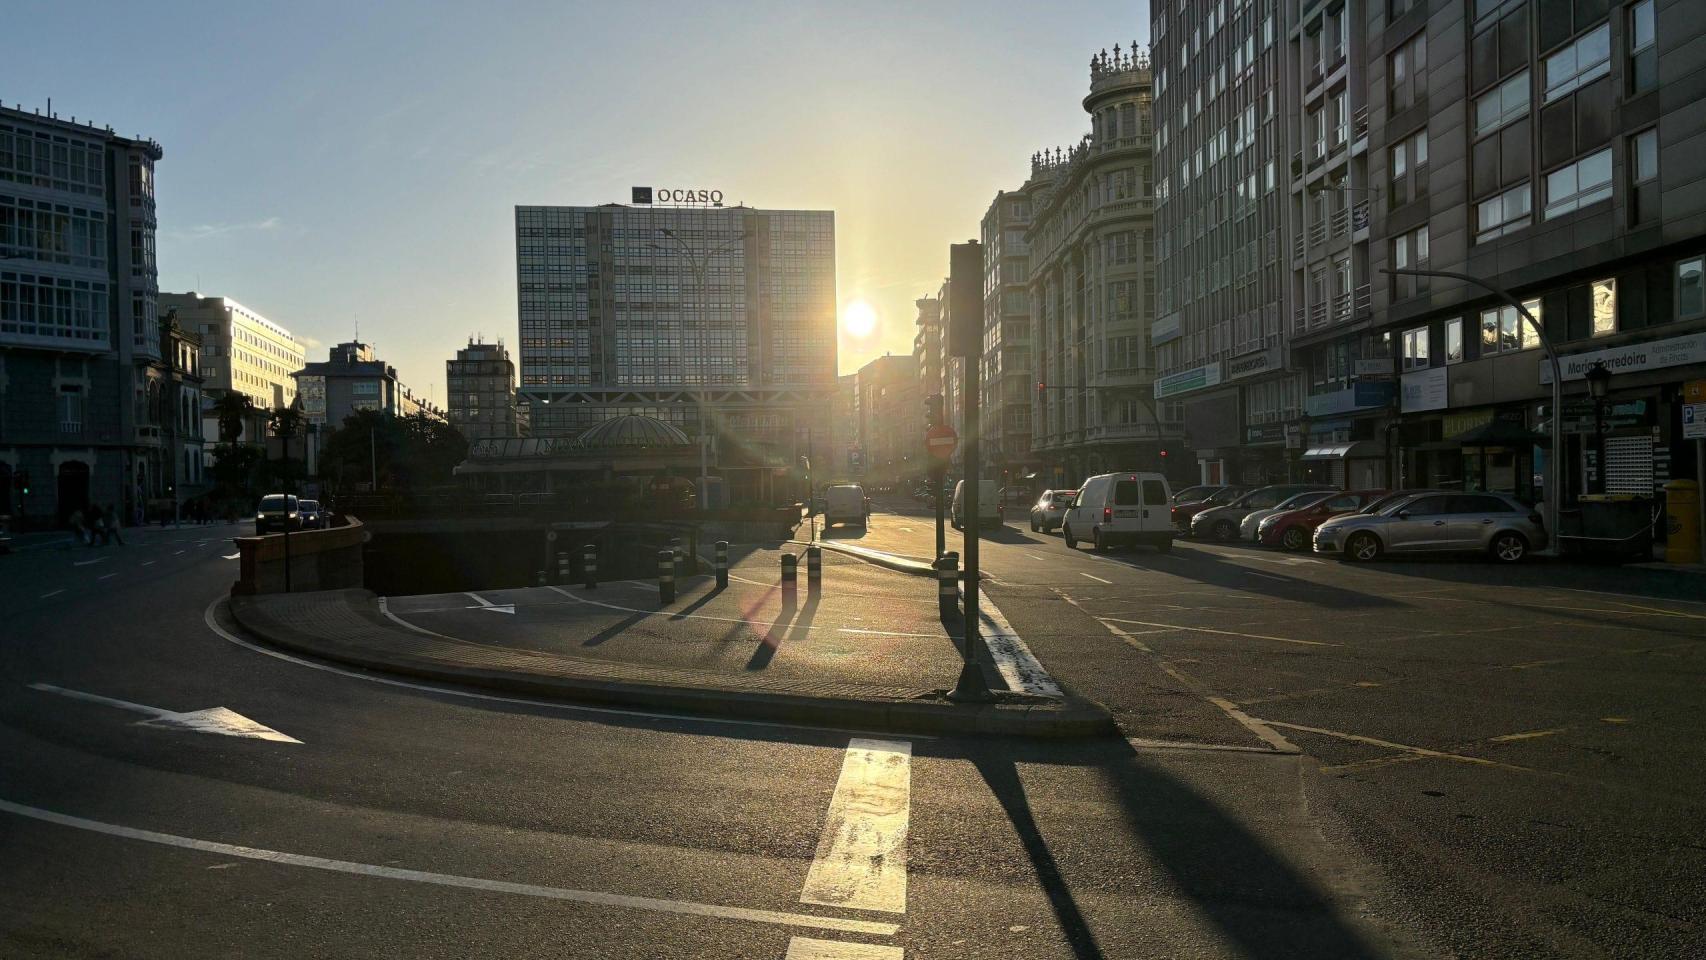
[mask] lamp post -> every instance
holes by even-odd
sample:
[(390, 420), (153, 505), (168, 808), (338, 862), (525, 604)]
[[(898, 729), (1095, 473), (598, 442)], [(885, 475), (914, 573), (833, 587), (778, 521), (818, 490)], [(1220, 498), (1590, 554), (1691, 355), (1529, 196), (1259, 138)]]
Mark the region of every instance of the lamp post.
[(1606, 399), (1612, 374), (1602, 361), (1596, 361), (1584, 372), (1593, 402), (1594, 410), (1594, 437), (1595, 465), (1591, 492), (1601, 494), (1605, 493), (1605, 446), (1604, 442)]
[(1525, 306), (1507, 290), (1480, 278), (1457, 272), (1423, 270), (1404, 268), (1387, 268), (1382, 271), (1389, 275), (1405, 275), (1451, 279), (1477, 286), (1491, 293), (1518, 311), (1526, 323), (1536, 334), (1546, 354), (1551, 373), (1550, 435), (1551, 451), (1548, 460), (1548, 474), (1544, 522), (1548, 538), (1548, 547), (1538, 555), (1558, 556), (1559, 510), (1563, 493), (1561, 462), (1563, 446), (1562, 407), (1562, 375), (1558, 356), (1544, 328)]

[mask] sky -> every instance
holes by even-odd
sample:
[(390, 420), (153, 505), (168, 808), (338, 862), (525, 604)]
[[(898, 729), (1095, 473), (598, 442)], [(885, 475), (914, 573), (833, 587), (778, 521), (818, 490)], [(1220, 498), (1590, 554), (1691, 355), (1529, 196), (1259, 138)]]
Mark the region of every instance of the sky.
[(720, 188), (729, 204), (836, 211), (838, 304), (869, 303), (877, 323), (866, 338), (840, 334), (838, 365), (845, 375), (883, 352), (910, 353), (916, 298), (935, 294), (947, 269), (948, 244), (972, 239), (995, 192), (1022, 184), (1033, 151), (1075, 143), (1090, 127), (1082, 106), (1092, 54), (1147, 39), (1147, 6), (1131, 2), (967, 0), (629, 3), (219, 0), (150, 3), (6, 0), (9, 42), (0, 64), (0, 100), (104, 125), (163, 144), (157, 175), (159, 287), (230, 297), (295, 332), (314, 360), (358, 331), (412, 388), (444, 404), (444, 362), (473, 335), (517, 344), (514, 205), (627, 202), (632, 184)]

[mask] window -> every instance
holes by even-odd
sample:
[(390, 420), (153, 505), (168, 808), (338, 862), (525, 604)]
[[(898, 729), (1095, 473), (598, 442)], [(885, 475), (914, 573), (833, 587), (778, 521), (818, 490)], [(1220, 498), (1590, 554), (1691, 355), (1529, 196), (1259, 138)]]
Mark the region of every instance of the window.
[(1544, 217), (1548, 219), (1576, 210), (1611, 197), (1611, 150), (1605, 149), (1552, 172), (1545, 176), (1546, 202)]
[(1430, 365), (1430, 349), (1429, 330), (1425, 326), (1405, 331), (1402, 337), (1402, 366), (1404, 370), (1423, 369)]
[(1531, 222), (1531, 197), (1529, 184), (1525, 183), (1477, 204), (1476, 243), (1484, 243), (1529, 226)]
[(1445, 338), (1445, 363), (1450, 364), (1460, 363), (1463, 359), (1463, 341), (1462, 318), (1454, 318), (1447, 321), (1444, 328)]
[(1391, 188), (1389, 192), (1389, 205), (1394, 209), (1428, 194), (1428, 147), (1426, 130), (1422, 129), (1389, 148), (1389, 155), (1391, 166)]
[(1655, 88), (1657, 83), (1654, 8), (1653, 0), (1641, 0), (1629, 8), (1627, 33), (1629, 45), (1628, 89), (1631, 94), (1646, 92)]
[(1678, 319), (1695, 319), (1706, 315), (1706, 285), (1702, 285), (1706, 277), (1706, 257), (1694, 257), (1676, 263), (1676, 302)]
[(1494, 88), (1475, 101), (1475, 136), (1481, 136), (1490, 133), (1527, 114), (1529, 109), (1529, 72), (1525, 70)]
[(1425, 98), (1426, 54), (1425, 34), (1419, 34), (1390, 54), (1388, 63), (1389, 91), (1391, 109), (1396, 112), (1413, 106)]
[[(1540, 345), (1539, 334), (1514, 307), (1506, 306), (1482, 311), (1480, 315), (1481, 331), (1481, 355), (1485, 357), (1504, 352), (1514, 352), (1536, 348)], [(1542, 322), (1541, 302), (1537, 300), (1524, 301), (1523, 305), (1534, 317), (1537, 322)]]
[[(1423, 225), (1415, 230), (1395, 237), (1391, 242), (1391, 262), (1396, 269), (1426, 269), (1429, 257), (1429, 233), (1427, 225)], [(1410, 276), (1394, 275), (1392, 279), (1392, 295), (1394, 300), (1419, 295), (1427, 289), (1427, 278)]]
[(1610, 45), (1609, 24), (1602, 24), (1545, 59), (1545, 102), (1549, 103), (1585, 85), (1592, 80), (1608, 75), (1610, 66)]
[(1604, 336), (1616, 333), (1616, 282), (1614, 277), (1594, 282), (1591, 286), (1592, 336)]
[(80, 433), (83, 428), (84, 398), (82, 387), (74, 385), (61, 385), (58, 397), (58, 408), (59, 428), (62, 433), (73, 434)]
[(1635, 134), (1630, 140), (1628, 166), (1631, 184), (1629, 194), (1629, 215), (1632, 223), (1637, 223), (1655, 218), (1658, 211), (1658, 149), (1656, 128), (1649, 128)]

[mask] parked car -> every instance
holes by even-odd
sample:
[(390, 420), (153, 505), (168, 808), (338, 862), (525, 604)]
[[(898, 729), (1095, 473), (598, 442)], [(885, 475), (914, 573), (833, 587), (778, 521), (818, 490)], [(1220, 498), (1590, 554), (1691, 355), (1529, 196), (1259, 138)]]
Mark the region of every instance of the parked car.
[(1371, 561), (1386, 553), (1485, 553), (1500, 562), (1514, 563), (1546, 545), (1547, 537), (1540, 515), (1509, 495), (1484, 493), (1426, 493), (1400, 501), (1375, 514), (1349, 514), (1329, 519), (1317, 528), (1312, 539), (1315, 552), (1355, 561)]
[(1115, 544), (1149, 544), (1164, 552), (1170, 552), (1174, 535), (1169, 512), (1170, 491), (1165, 477), (1158, 473), (1122, 473), (1094, 476), (1084, 482), (1062, 522), (1064, 542), (1069, 549), (1075, 549), (1079, 538), (1088, 538), (1098, 553)]
[(1230, 485), (1216, 488), (1205, 498), (1192, 502), (1176, 501), (1170, 512), (1173, 527), (1177, 535), (1191, 536), (1191, 522), (1195, 515), (1203, 510), (1232, 503), (1239, 497), (1250, 491), (1248, 487)]
[(283, 493), (262, 496), (257, 509), (256, 520), (256, 535), (271, 533), (300, 530), (302, 526), (299, 497)]
[(1324, 490), (1330, 492), (1332, 488), (1314, 484), (1282, 484), (1262, 487), (1248, 492), (1224, 506), (1214, 506), (1196, 513), (1191, 519), (1191, 534), (1194, 538), (1230, 541), (1237, 538), (1240, 524), (1249, 513), (1271, 508), (1299, 493)]
[(1266, 546), (1281, 547), (1294, 552), (1309, 549), (1314, 529), (1330, 518), (1347, 513), (1354, 513), (1373, 503), (1385, 499), (1387, 492), (1383, 490), (1340, 492), (1314, 500), (1306, 506), (1292, 510), (1275, 512), (1260, 522), (1257, 535), (1259, 542)]
[(1030, 510), (1030, 527), (1033, 532), (1051, 532), (1060, 527), (1078, 491), (1068, 490), (1046, 490)]
[[(1001, 491), (995, 480), (979, 480), (978, 505), (980, 524), (1001, 525), (1004, 521), (1004, 506), (1001, 500)], [(963, 499), (966, 480), (960, 480), (956, 484), (952, 498), (950, 513), (951, 526), (958, 531), (964, 528), (964, 506)]]
[(1170, 501), (1174, 504), (1197, 502), (1205, 499), (1210, 495), (1223, 488), (1223, 485), (1194, 485), (1175, 491)]
[(869, 501), (861, 484), (832, 484), (825, 488), (822, 499), (822, 512), (825, 528), (837, 523), (849, 524), (856, 523), (862, 527), (867, 526), (869, 513)]
[(1374, 514), (1383, 512), (1390, 507), (1402, 501), (1417, 495), (1428, 493), (1448, 493), (1457, 491), (1438, 488), (1409, 488), (1390, 492), (1372, 501), (1356, 512), (1361, 513)]
[(299, 500), (299, 512), (301, 519), (301, 525), (303, 529), (320, 529), (326, 526), (327, 519), (321, 510), (319, 502), (315, 500)]
[(1238, 539), (1251, 542), (1257, 542), (1260, 523), (1267, 518), (1277, 514), (1307, 507), (1327, 498), (1337, 491), (1325, 490), (1313, 490), (1296, 494), (1271, 508), (1254, 511), (1246, 515), (1240, 523)]

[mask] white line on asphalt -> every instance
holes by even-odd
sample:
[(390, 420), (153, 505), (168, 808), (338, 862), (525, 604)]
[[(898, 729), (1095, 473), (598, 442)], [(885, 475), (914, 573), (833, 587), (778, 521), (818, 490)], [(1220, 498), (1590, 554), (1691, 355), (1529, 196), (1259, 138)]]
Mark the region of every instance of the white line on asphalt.
[(1250, 560), (1288, 565), (1320, 564), (1324, 562), (1316, 558), (1297, 557), (1274, 557), (1250, 554), (1244, 557)]
[(39, 691), (53, 693), (69, 698), (105, 705), (145, 715), (151, 718), (138, 724), (143, 725), (183, 729), (199, 732), (298, 744), (303, 742), (223, 707), (217, 707), (196, 711), (178, 712), (43, 683), (31, 683), (28, 687)]
[(827, 941), (801, 937), (792, 937), (784, 960), (904, 960), (904, 949), (899, 947), (836, 941)]
[(64, 588), (60, 588), (41, 595), (38, 599), (47, 599), (65, 592)]
[(0, 811), (70, 828), (201, 852), (319, 870), (489, 892), (506, 893), (600, 906), (885, 936), (893, 936), (899, 929), (898, 924), (826, 917), (546, 886), (381, 866), (203, 840), (102, 822), (0, 800)]
[(491, 606), (492, 603), (474, 592), (465, 592), (465, 595), (476, 602), (479, 606)]
[[(1301, 750), (1276, 731), (1266, 722), (1250, 716), (1226, 699), (1216, 696), (1206, 696), (1207, 701), (1219, 708), (1234, 720), (1279, 751), (1287, 753), (1300, 753)], [(1177, 678), (1182, 676), (1168, 664), (1160, 663), (1162, 668)]]
[(991, 599), (985, 593), (979, 606), (980, 634), (995, 666), (1011, 690), (1058, 699), (1065, 697), (1058, 684), (1040, 663)]
[[(215, 634), (228, 642), (253, 652), (309, 669), (376, 684), (401, 688), (432, 694), (495, 703), (526, 706), (561, 712), (644, 718), (707, 725), (744, 726), (792, 730), (829, 730), (846, 733), (861, 732), (823, 726), (700, 716), (672, 713), (598, 707), (543, 700), (487, 694), (464, 689), (405, 681), (316, 662), (244, 640), (219, 626), (214, 617), (214, 610), (225, 598), (215, 598), (204, 611), (204, 624)], [(928, 735), (914, 735), (913, 740), (933, 740), (938, 738)], [(399, 620), (399, 624), (424, 633), (432, 633)], [(437, 634), (432, 635), (456, 642), (468, 642)]]
[(389, 609), (388, 598), (380, 596), (377, 600), (379, 609), (384, 616), (396, 624), (414, 632), (433, 637), (454, 642), (460, 642), (457, 638), (438, 633), (404, 620)]
[(106, 574), (96, 578), (99, 580), (103, 580), (111, 578), (117, 576), (116, 572), (112, 573)]
[(1080, 572), (1080, 575), (1087, 578), (1100, 583), (1111, 585), (1112, 581), (1084, 572)]
[(146, 567), (147, 566), (152, 565), (157, 561), (151, 560), (141, 562), (140, 566)]
[(108, 557), (101, 557), (84, 561), (74, 561), (74, 565), (79, 567), (104, 562)]
[(846, 628), (837, 628), (837, 632), (851, 634), (905, 637), (934, 638), (939, 638), (944, 635), (940, 633), (932, 634), (892, 631)]
[(1266, 574), (1251, 570), (1246, 570), (1244, 575), (1283, 582), (1290, 582), (1287, 578)]
[[(1422, 757), (1454, 760), (1476, 765), (1494, 767), (1523, 772), (1541, 772), (1529, 768), (1476, 757), (1433, 750), (1426, 748), (1402, 744), (1370, 737), (1325, 729), (1276, 721), (1257, 721), (1265, 724), (1394, 750)], [(1355, 764), (1339, 765), (1344, 766), (1359, 765), (1370, 761), (1360, 761)], [(1339, 769), (1335, 767), (1322, 769)]]
[(800, 902), (852, 909), (906, 913), (906, 845), (910, 812), (910, 741), (852, 738), (849, 743), (816, 853), (800, 897)]
[(230, 555), (222, 555), (222, 559), (230, 560), (239, 559), (242, 553), (238, 552)]
[(1260, 747), (1237, 744), (1203, 743), (1184, 741), (1169, 741), (1140, 738), (1127, 738), (1127, 742), (1135, 749), (1155, 750), (1208, 751), (1243, 752), (1265, 754), (1297, 754), (1296, 750), (1283, 750), (1272, 747)]
[(1031, 559), (1044, 562), (1047, 562), (1046, 558), (1035, 554), (1027, 553), (1024, 555)]
[(1166, 629), (1206, 633), (1313, 646), (1342, 646), (1342, 644), (1320, 641), (1314, 641), (1253, 634), (1202, 627), (1179, 625), (1119, 618), (1100, 618), (1105, 621), (1110, 620), (1120, 623), (1126, 623)]
[(187, 551), (185, 550), (179, 550), (174, 552), (173, 556), (181, 555)]

